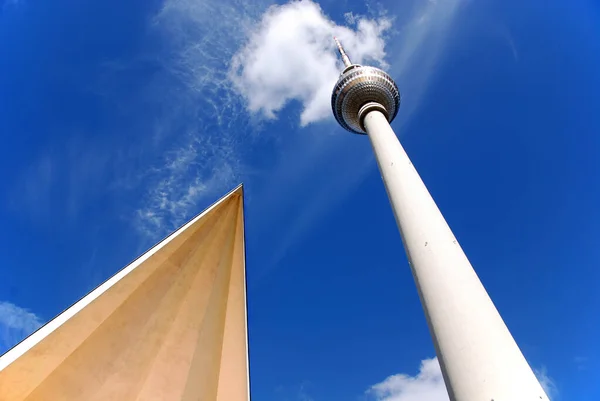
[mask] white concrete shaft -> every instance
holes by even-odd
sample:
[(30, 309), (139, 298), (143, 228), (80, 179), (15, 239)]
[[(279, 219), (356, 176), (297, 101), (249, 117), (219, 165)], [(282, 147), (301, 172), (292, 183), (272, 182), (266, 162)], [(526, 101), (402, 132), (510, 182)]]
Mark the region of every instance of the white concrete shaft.
[(364, 124), (373, 147), (402, 238), (434, 343), (450, 399), (456, 401), (531, 401), (548, 400), (547, 396), (521, 352), (442, 215), (385, 117), (380, 111), (372, 111), (365, 116)]

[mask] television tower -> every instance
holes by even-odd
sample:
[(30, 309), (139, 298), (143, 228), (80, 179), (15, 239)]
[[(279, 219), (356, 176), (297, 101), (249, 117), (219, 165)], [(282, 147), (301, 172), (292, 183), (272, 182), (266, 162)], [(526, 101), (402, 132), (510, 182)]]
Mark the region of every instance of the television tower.
[(342, 127), (354, 133), (367, 135), (371, 142), (396, 220), (434, 344), (450, 400), (456, 401), (547, 401), (548, 397), (534, 374), (441, 213), (390, 125), (397, 114), (400, 103), (399, 91), (393, 79), (381, 69), (353, 64), (338, 40), (334, 38), (345, 67), (333, 90), (331, 102), (335, 118)]

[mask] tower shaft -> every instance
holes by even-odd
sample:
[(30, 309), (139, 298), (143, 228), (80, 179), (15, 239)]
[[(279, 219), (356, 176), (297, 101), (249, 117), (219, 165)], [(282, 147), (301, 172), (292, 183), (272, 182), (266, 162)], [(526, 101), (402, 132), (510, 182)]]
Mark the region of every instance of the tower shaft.
[(400, 232), (433, 340), (451, 401), (530, 401), (549, 400), (502, 319), (452, 232), (391, 127), (385, 115), (378, 110), (373, 109), (364, 116), (363, 125), (370, 139)]

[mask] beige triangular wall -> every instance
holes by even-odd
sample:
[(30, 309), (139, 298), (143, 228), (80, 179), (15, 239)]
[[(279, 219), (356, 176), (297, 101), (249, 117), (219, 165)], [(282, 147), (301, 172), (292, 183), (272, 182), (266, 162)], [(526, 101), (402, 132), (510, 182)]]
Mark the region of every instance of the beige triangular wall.
[(85, 297), (0, 358), (0, 401), (35, 401), (166, 400), (245, 401), (249, 399), (248, 378), (244, 251), (243, 197), (240, 186)]

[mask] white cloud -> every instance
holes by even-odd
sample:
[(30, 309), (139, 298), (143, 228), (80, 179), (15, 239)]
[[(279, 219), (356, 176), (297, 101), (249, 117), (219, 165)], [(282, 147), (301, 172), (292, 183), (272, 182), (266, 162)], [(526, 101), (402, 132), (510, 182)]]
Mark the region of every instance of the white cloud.
[(9, 302), (0, 301), (0, 354), (6, 351), (27, 336), (36, 330), (42, 325), (42, 321), (38, 316), (31, 312)]
[(367, 392), (374, 396), (377, 401), (448, 401), (449, 399), (443, 379), (440, 367), (437, 358), (423, 360), (418, 373), (414, 376), (403, 374), (397, 374), (389, 377), (382, 382), (371, 387)]
[(305, 125), (331, 116), (330, 103), (331, 90), (337, 79), (342, 67), (336, 55), (332, 36), (338, 36), (343, 43), (353, 62), (360, 63), (367, 61), (381, 65), (385, 56), (383, 34), (392, 24), (386, 17), (376, 20), (362, 18), (351, 13), (346, 14), (346, 20), (349, 24), (354, 25), (355, 29), (337, 25), (324, 15), (319, 5), (309, 0), (301, 0), (282, 5), (271, 6), (265, 13), (250, 36), (246, 45), (233, 56), (230, 76), (237, 91), (246, 99), (248, 110), (254, 113), (261, 113), (268, 118), (273, 118), (290, 100), (299, 100), (302, 104), (301, 125)]
[[(414, 376), (403, 374), (392, 375), (381, 382), (372, 386), (368, 391), (378, 401), (448, 401), (449, 397), (445, 386), (440, 366), (437, 357), (423, 360), (418, 373)], [(534, 369), (536, 376), (550, 399), (552, 399), (558, 394), (557, 387), (553, 379), (548, 376), (546, 368), (542, 367), (541, 369)]]

